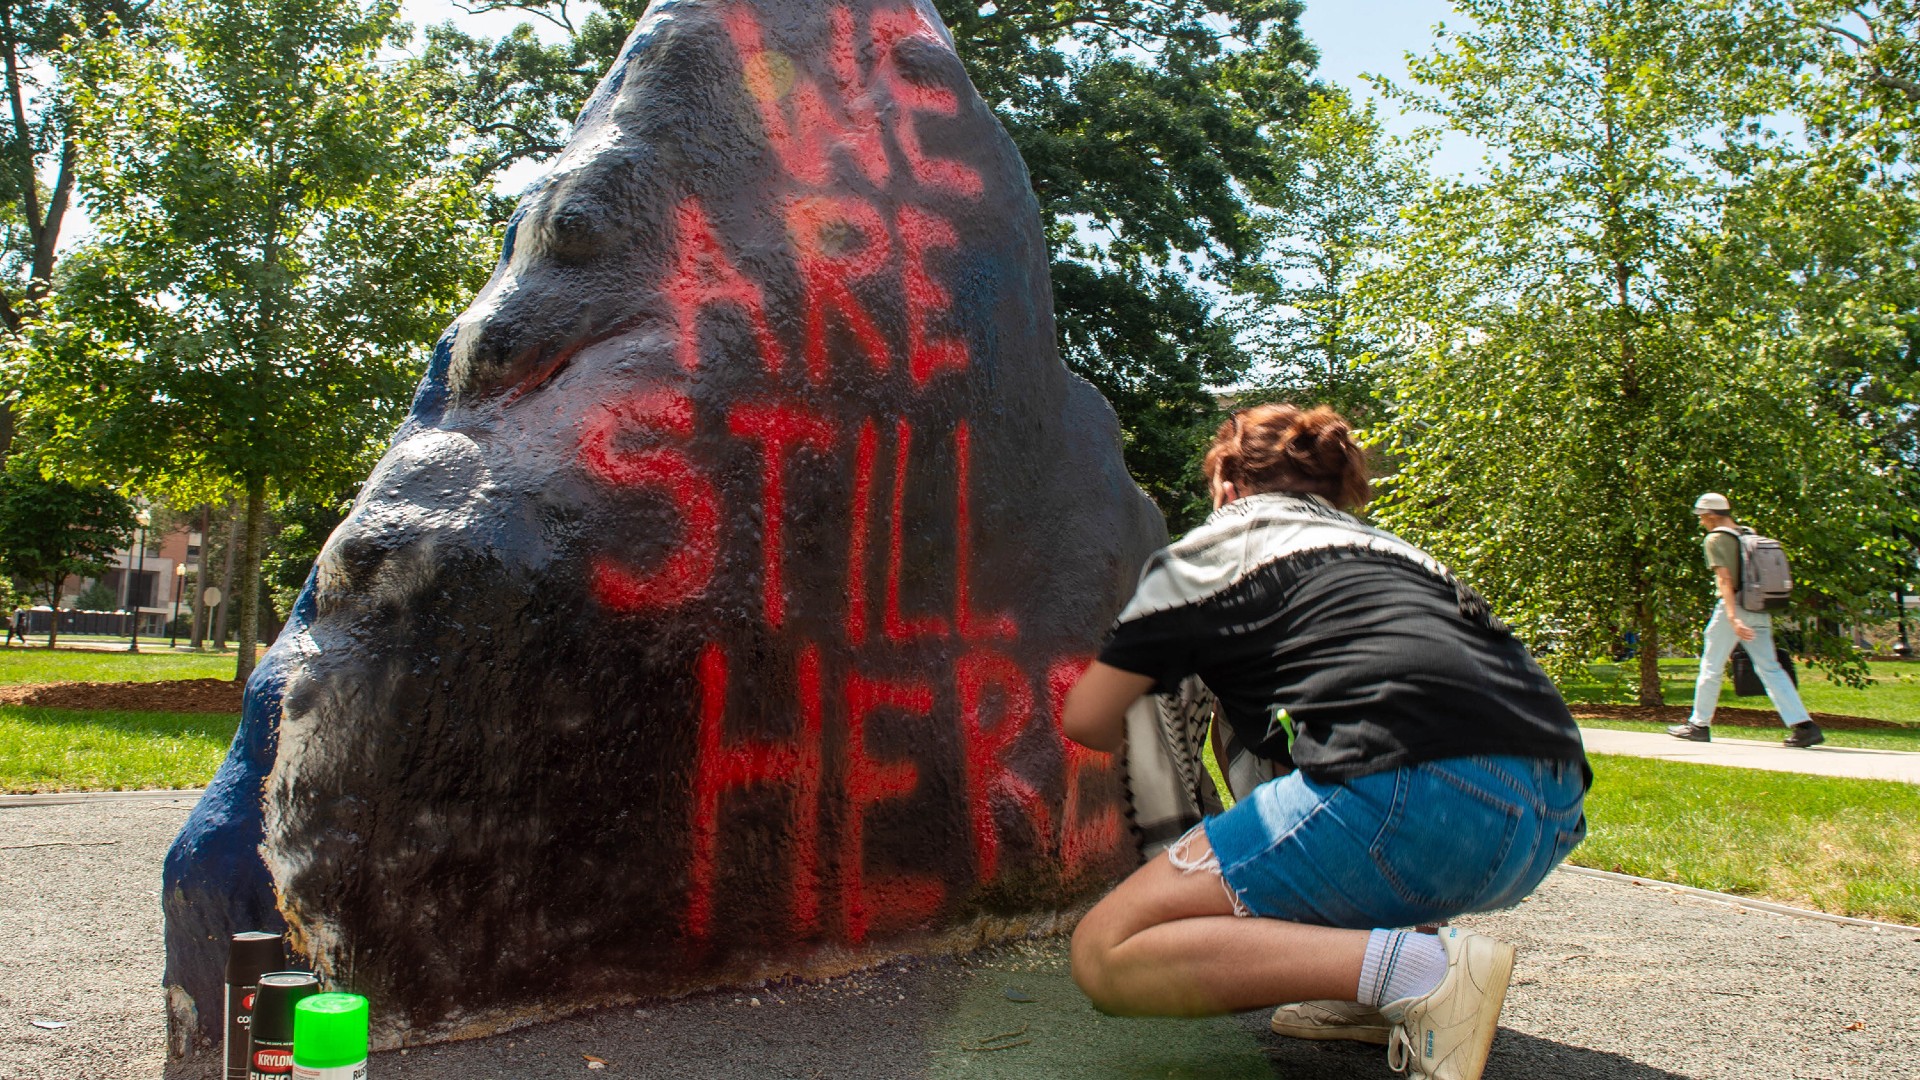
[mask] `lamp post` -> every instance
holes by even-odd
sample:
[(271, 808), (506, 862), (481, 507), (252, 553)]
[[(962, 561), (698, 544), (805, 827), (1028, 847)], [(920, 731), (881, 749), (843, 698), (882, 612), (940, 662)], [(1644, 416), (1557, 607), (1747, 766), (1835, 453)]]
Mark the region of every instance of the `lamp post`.
[(170, 649), (177, 649), (179, 606), (186, 568), (184, 563), (176, 563), (174, 572), (175, 583), (172, 618), (170, 624)]
[(141, 583), (144, 567), (145, 531), (151, 523), (151, 514), (145, 509), (140, 509), (136, 515), (137, 528), (136, 535), (136, 567), (128, 588), (129, 604), (132, 619), (129, 652), (138, 652), (138, 623), (140, 615), (139, 595), (136, 587)]
[(1892, 648), (1892, 652), (1897, 658), (1908, 659), (1912, 654), (1912, 650), (1908, 637), (1908, 626), (1905, 582), (1903, 581), (1896, 585), (1896, 604), (1898, 623), (1898, 640)]

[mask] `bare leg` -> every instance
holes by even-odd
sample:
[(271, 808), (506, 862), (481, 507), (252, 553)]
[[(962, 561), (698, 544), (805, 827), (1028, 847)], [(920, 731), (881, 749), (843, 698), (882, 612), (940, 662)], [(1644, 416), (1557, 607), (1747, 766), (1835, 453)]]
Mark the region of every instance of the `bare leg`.
[[(1348, 930), (1236, 915), (1219, 875), (1205, 871), (1181, 872), (1163, 853), (1135, 872), (1088, 913), (1074, 933), (1071, 964), (1076, 982), (1098, 1008), (1110, 1014), (1188, 1016), (1214, 1015), (1313, 999), (1354, 1000), (1369, 934), (1367, 930)], [(1189, 839), (1189, 855), (1198, 860), (1210, 851), (1203, 832)]]

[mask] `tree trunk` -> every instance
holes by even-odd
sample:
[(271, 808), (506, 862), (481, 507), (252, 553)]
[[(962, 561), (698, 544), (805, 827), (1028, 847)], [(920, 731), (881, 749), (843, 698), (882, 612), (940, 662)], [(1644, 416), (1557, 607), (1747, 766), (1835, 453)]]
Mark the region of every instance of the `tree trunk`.
[[(273, 588), (265, 581), (263, 568), (258, 592), (260, 608), (259, 629), (262, 642), (270, 645), (277, 640), (279, 634), (284, 627), (287, 616), (279, 611), (275, 603)], [(262, 562), (264, 563), (264, 549), (268, 541), (263, 535), (262, 546)]]
[(194, 570), (194, 587), (190, 605), (192, 623), (190, 647), (197, 652), (202, 648), (207, 627), (206, 608), (201, 598), (208, 584), (205, 571), (211, 543), (210, 527), (211, 523), (210, 505), (203, 504), (200, 514), (199, 530), (201, 538), (199, 555)]
[(245, 524), (242, 544), (239, 620), (235, 681), (244, 685), (254, 670), (259, 635), (261, 543), (265, 527), (266, 505), (266, 486), (264, 476), (248, 479), (244, 515)]
[(1664, 704), (1658, 665), (1660, 645), (1657, 626), (1650, 607), (1642, 606), (1635, 612), (1639, 639), (1639, 673), (1637, 703), (1642, 706), (1658, 706)]
[(51, 616), (47, 648), (54, 649), (57, 641), (60, 589), (63, 577), (54, 577), (49, 594), (50, 600)]
[(217, 648), (225, 649), (228, 638), (228, 614), (232, 609), (234, 595), (233, 586), (234, 552), (239, 543), (240, 519), (235, 507), (230, 506), (228, 535), (223, 548), (223, 569), (220, 585), (222, 600), (214, 614), (214, 627), (213, 634)]

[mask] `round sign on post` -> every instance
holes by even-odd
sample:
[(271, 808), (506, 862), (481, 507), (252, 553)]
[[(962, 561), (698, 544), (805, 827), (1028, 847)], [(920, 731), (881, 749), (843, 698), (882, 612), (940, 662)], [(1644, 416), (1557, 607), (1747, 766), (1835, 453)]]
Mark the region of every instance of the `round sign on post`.
[(209, 586), (202, 593), (202, 605), (209, 608), (218, 606), (224, 597), (220, 589), (214, 586)]

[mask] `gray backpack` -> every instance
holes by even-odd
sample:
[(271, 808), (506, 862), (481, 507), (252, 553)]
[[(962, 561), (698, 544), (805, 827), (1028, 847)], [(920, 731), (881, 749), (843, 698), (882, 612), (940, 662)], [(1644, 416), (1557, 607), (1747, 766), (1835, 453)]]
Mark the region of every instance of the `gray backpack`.
[(1769, 612), (1785, 609), (1789, 604), (1793, 588), (1793, 580), (1789, 562), (1779, 541), (1760, 535), (1750, 528), (1741, 525), (1738, 529), (1717, 529), (1737, 536), (1741, 546), (1741, 567), (1738, 575), (1739, 587), (1736, 599), (1743, 609), (1754, 612)]

